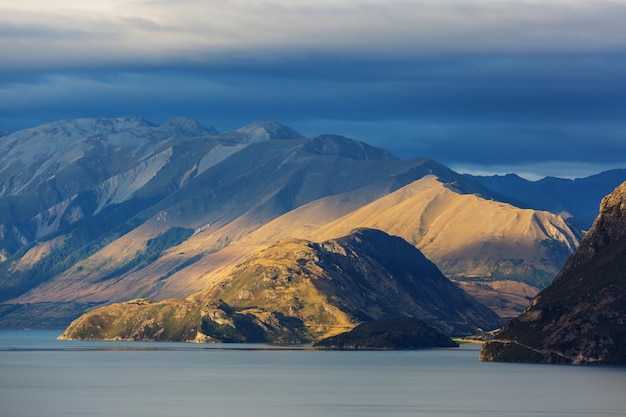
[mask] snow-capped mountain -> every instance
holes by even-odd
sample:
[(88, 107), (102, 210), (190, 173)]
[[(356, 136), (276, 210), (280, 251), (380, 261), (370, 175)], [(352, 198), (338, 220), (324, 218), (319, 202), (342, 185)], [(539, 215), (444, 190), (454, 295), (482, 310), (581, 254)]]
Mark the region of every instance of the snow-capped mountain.
[[(94, 181), (104, 177), (144, 158), (149, 157), (154, 148), (169, 138), (180, 137), (192, 137), (217, 134), (216, 129), (202, 127), (195, 120), (183, 118), (169, 119), (161, 125), (155, 125), (137, 116), (110, 119), (80, 119), (56, 122), (35, 128), (27, 129), (7, 135), (2, 140), (3, 152), (0, 157), (0, 197), (6, 197), (24, 195), (46, 183), (51, 183), (57, 175), (76, 165), (85, 165), (85, 173), (95, 175)], [(71, 192), (80, 191), (81, 187), (70, 187)], [(87, 163), (93, 163), (94, 167), (89, 167)]]

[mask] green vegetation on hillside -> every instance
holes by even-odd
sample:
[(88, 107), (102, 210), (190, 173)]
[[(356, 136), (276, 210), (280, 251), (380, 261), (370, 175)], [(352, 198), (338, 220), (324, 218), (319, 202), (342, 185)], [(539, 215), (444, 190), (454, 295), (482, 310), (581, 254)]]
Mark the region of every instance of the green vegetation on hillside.
[[(134, 199), (123, 203), (106, 207), (101, 212), (94, 216), (89, 216), (71, 224), (62, 225), (57, 233), (44, 237), (43, 241), (62, 235), (69, 230), (63, 244), (51, 250), (49, 254), (35, 263), (27, 271), (14, 270), (10, 269), (12, 261), (18, 260), (22, 250), (0, 266), (0, 274), (5, 277), (0, 282), (0, 301), (4, 301), (18, 296), (48, 280), (68, 269), (77, 263), (93, 254), (110, 242), (141, 224), (142, 220), (134, 217), (137, 213), (154, 203), (153, 199), (147, 200), (140, 200)], [(89, 199), (86, 197), (81, 197), (81, 201)], [(154, 245), (159, 246), (160, 241)]]

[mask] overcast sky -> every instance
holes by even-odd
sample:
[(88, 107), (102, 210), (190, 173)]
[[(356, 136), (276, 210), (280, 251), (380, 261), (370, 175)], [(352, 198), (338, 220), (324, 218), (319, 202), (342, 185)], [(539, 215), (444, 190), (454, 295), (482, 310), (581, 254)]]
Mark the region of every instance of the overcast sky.
[(1, 0), (0, 5), (0, 128), (11, 131), (69, 118), (141, 115), (157, 124), (171, 116), (189, 116), (224, 132), (261, 119), (275, 119), (309, 136), (325, 133), (340, 134), (388, 149), (400, 158), (427, 156), (461, 172), (490, 173), (514, 172), (533, 179), (547, 175), (577, 178), (626, 164), (626, 0), (309, 0)]

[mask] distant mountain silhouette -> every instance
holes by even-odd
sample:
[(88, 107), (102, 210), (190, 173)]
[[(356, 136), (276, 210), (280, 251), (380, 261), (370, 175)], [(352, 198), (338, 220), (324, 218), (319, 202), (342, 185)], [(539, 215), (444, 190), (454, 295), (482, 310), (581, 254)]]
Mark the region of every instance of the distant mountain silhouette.
[(519, 200), (518, 205), (530, 207), (540, 210), (545, 210), (558, 214), (563, 214), (571, 224), (581, 230), (588, 230), (591, 226), (598, 213), (598, 208), (600, 200), (626, 179), (626, 169), (614, 169), (591, 176), (572, 180), (552, 177), (547, 177), (538, 181), (528, 181), (514, 174), (510, 174), (502, 176), (466, 176), (478, 182), (494, 191), (510, 198)]

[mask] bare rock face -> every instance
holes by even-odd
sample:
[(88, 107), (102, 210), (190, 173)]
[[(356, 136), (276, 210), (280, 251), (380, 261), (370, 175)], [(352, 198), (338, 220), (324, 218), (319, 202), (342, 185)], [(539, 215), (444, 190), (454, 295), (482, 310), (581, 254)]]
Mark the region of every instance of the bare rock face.
[(539, 294), (524, 313), (504, 326), (496, 338), (485, 345), (481, 353), (481, 360), (492, 361), (591, 364), (626, 364), (626, 181), (602, 200), (599, 215), (577, 251), (570, 259), (551, 285)]

